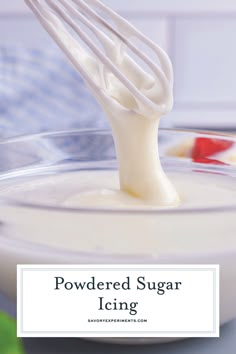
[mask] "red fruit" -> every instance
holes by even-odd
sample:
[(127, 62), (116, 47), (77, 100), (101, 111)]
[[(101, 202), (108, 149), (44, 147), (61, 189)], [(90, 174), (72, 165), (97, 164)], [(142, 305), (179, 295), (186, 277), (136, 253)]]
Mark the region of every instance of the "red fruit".
[(200, 163), (210, 164), (221, 165), (229, 165), (219, 160), (212, 159), (201, 157), (199, 158), (195, 158), (194, 157), (193, 162)]
[(218, 153), (225, 151), (231, 147), (234, 143), (231, 141), (226, 140), (222, 139), (199, 138), (198, 138), (196, 138), (194, 144), (192, 151), (192, 155), (193, 161), (199, 162), (201, 161), (195, 161), (197, 160), (206, 158), (215, 154)]

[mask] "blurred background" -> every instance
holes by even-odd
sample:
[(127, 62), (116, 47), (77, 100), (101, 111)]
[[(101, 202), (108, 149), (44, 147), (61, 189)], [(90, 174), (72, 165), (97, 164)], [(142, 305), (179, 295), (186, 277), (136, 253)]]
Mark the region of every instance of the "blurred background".
[[(169, 53), (174, 67), (175, 77), (175, 108), (162, 122), (162, 126), (188, 127), (234, 131), (236, 127), (236, 0), (137, 0), (133, 1), (121, 0), (104, 0), (107, 4), (113, 7), (159, 44)], [(86, 127), (106, 127), (107, 123), (97, 105), (88, 94), (79, 77), (66, 61), (63, 55), (27, 8), (23, 0), (0, 0), (0, 128), (2, 137), (31, 132)]]

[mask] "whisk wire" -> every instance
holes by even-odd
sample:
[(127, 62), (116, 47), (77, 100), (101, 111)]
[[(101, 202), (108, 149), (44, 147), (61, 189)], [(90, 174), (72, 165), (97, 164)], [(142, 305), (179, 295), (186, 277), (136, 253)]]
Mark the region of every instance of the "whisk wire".
[[(139, 108), (141, 107), (140, 102), (151, 112), (157, 111), (161, 112), (165, 109), (163, 104), (159, 104), (153, 101), (143, 92), (137, 87), (133, 81), (128, 78), (122, 70), (122, 58), (131, 61), (135, 68), (144, 72), (132, 59), (125, 51), (126, 46), (148, 66), (162, 85), (163, 92), (168, 94), (172, 88), (172, 67), (167, 55), (164, 51), (146, 37), (126, 20), (98, 0), (87, 0), (86, 4), (84, 0), (24, 0), (33, 11), (47, 31), (51, 34), (57, 43), (65, 53), (69, 59), (92, 89), (102, 91), (102, 95), (108, 97), (106, 90), (107, 84), (106, 77), (109, 72), (113, 74), (129, 91)], [(89, 72), (83, 66), (75, 52), (82, 48), (65, 25), (70, 27), (74, 32), (88, 47), (99, 62), (98, 69), (103, 72), (101, 88)], [(130, 40), (131, 37), (136, 37), (151, 47), (158, 56), (160, 66), (158, 66), (145, 54), (140, 51)], [(102, 45), (103, 50), (95, 44), (89, 35), (83, 30), (78, 21), (93, 33)], [(94, 6), (106, 16), (112, 16), (113, 23), (118, 29), (113, 26), (98, 13), (94, 10)], [(120, 41), (121, 45), (124, 48), (115, 56), (116, 41)], [(73, 43), (73, 48), (66, 43), (65, 38), (70, 40), (67, 42)], [(113, 59), (111, 56), (108, 52), (113, 52)], [(152, 76), (152, 83), (155, 84), (155, 80)], [(122, 29), (125, 29), (126, 35), (124, 35)], [(110, 36), (104, 30), (109, 32)], [(100, 24), (99, 28), (96, 24)], [(83, 47), (84, 54), (86, 52)]]

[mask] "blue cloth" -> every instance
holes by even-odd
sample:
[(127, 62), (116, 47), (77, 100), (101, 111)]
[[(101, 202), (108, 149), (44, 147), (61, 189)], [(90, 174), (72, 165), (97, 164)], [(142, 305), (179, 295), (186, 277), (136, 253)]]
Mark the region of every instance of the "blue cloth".
[(59, 51), (45, 51), (33, 49), (13, 48), (0, 48), (0, 137), (3, 138), (17, 135), (50, 131), (57, 131), (78, 128), (106, 128), (108, 124), (100, 108), (87, 89), (78, 73), (64, 57)]

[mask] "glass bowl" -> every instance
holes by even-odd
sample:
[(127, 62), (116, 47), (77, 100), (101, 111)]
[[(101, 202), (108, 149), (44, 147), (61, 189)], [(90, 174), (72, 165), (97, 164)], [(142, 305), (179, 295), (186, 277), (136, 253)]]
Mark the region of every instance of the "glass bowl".
[[(221, 324), (236, 317), (236, 287), (233, 285), (236, 279), (236, 200), (229, 203), (165, 209), (124, 209), (87, 207), (73, 208), (57, 205), (53, 199), (46, 203), (43, 196), (30, 187), (26, 194), (19, 194), (18, 186), (55, 177), (87, 171), (91, 174), (95, 171), (117, 171), (117, 164), (112, 134), (108, 131), (82, 130), (25, 136), (1, 141), (0, 178), (0, 290), (14, 299), (16, 295), (16, 264), (31, 264), (129, 263), (190, 264), (221, 264)], [(167, 174), (175, 172), (191, 176), (199, 175), (203, 178), (207, 174), (208, 178), (223, 177), (233, 191), (236, 185), (236, 167), (228, 161), (234, 161), (235, 136), (210, 132), (187, 131), (164, 129), (159, 131), (159, 144), (162, 164)], [(208, 151), (207, 158), (193, 159), (191, 155), (196, 139), (213, 143), (217, 146), (229, 145), (231, 149), (225, 149), (224, 153), (210, 156)], [(16, 191), (13, 196), (5, 192), (12, 189)], [(150, 342), (150, 339), (140, 339), (141, 342)], [(79, 237), (81, 247), (75, 244)], [(155, 338), (155, 343), (163, 340), (159, 338)], [(52, 182), (52, 190), (56, 188)]]

